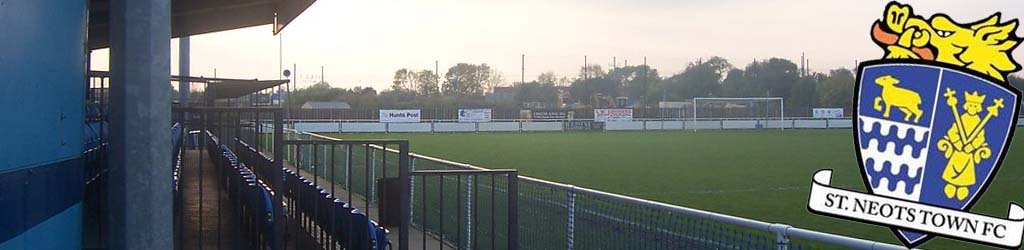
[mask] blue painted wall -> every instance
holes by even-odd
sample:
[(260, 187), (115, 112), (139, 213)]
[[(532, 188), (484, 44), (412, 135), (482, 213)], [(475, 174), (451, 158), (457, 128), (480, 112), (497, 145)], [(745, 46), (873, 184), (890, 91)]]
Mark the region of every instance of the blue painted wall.
[(0, 249), (80, 249), (82, 180), (80, 155), (83, 149), (83, 107), (86, 76), (86, 1), (50, 0), (0, 0), (0, 30), (4, 31), (0, 43), (0, 105), (5, 112), (0, 118), (0, 139), (0, 185), (0, 237)]

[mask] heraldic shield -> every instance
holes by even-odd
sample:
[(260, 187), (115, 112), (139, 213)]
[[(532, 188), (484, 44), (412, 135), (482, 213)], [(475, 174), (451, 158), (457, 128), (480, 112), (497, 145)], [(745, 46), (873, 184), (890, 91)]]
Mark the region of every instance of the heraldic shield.
[[(936, 64), (894, 61), (865, 62), (858, 73), (855, 134), (859, 160), (866, 186), (872, 194), (953, 209), (967, 211), (982, 194), (997, 171), (1008, 146), (1016, 122), (1020, 95), (1018, 90), (998, 84), (984, 77)], [(932, 236), (918, 231), (893, 228), (897, 236), (906, 243), (913, 245)]]

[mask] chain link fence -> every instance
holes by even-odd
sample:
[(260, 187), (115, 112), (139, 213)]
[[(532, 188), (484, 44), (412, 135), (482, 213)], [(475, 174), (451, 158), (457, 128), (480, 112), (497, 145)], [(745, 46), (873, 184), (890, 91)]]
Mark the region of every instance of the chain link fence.
[[(758, 221), (687, 208), (527, 177), (518, 177), (518, 245), (520, 249), (906, 249), (898, 246), (796, 228), (785, 225)], [(439, 238), (449, 247), (459, 249), (504, 249), (502, 245), (490, 245), (505, 240), (509, 233), (502, 224), (492, 228), (490, 223), (502, 223), (508, 205), (501, 203), (508, 194), (507, 183), (500, 179), (462, 179), (454, 178), (434, 179), (412, 178), (413, 225)], [(482, 170), (479, 167), (410, 153), (413, 170)], [(393, 149), (371, 148), (377, 154), (396, 155)], [(422, 204), (441, 208), (422, 215)], [(479, 220), (474, 218), (498, 218), (492, 221)]]

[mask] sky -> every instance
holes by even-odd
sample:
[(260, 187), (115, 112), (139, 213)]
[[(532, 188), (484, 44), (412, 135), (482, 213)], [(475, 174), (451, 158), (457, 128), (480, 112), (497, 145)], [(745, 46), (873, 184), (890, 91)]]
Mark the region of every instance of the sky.
[[(881, 18), (887, 0), (721, 0), (717, 1), (671, 0), (411, 0), (367, 1), (319, 0), (284, 29), (280, 36), (274, 36), (269, 25), (194, 36), (190, 38), (190, 74), (197, 76), (235, 78), (279, 79), (281, 66), (297, 69), (296, 82), (300, 88), (320, 81), (322, 65), (324, 80), (336, 87), (368, 86), (380, 90), (389, 89), (394, 72), (401, 68), (434, 70), (436, 60), (442, 73), (456, 63), (486, 63), (502, 74), (509, 84), (523, 77), (528, 81), (549, 70), (560, 76), (574, 76), (585, 62), (604, 66), (642, 64), (644, 59), (663, 76), (679, 73), (690, 62), (719, 55), (740, 68), (753, 61), (775, 57), (789, 59), (798, 64), (802, 52), (809, 59), (811, 71), (822, 72), (841, 67), (852, 68), (855, 62), (881, 58), (884, 52), (869, 39), (871, 23)], [(1024, 18), (1024, 0), (977, 1), (915, 0), (900, 2), (911, 4), (917, 14), (927, 16), (942, 12), (961, 22), (973, 22), (1002, 11), (1004, 20)], [(93, 51), (93, 70), (106, 70), (107, 50)], [(172, 73), (178, 74), (178, 40), (172, 39)], [(1024, 62), (1024, 49), (1017, 49), (1013, 57)], [(1024, 29), (1018, 28), (1017, 34), (1024, 37)], [(520, 63), (525, 54), (525, 71)]]

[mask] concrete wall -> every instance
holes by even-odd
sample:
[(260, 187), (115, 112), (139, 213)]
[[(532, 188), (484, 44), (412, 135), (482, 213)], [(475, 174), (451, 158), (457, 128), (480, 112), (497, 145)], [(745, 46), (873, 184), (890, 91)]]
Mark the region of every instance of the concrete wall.
[(662, 125), (663, 130), (679, 130), (684, 129), (684, 125), (683, 121), (664, 121), (663, 120)]
[(562, 131), (562, 122), (522, 122), (522, 131)]
[(434, 132), (476, 132), (477, 128), (476, 127), (476, 123), (434, 123)]
[(616, 130), (644, 130), (645, 126), (644, 122), (638, 121), (610, 121), (605, 123), (605, 130), (613, 131)]
[(793, 128), (793, 120), (768, 120), (770, 121), (765, 122), (765, 128), (772, 129), (780, 129)]
[(844, 119), (840, 120), (828, 120), (827, 122), (828, 128), (852, 128), (853, 124), (852, 120), (849, 120)]
[(334, 122), (305, 122), (301, 123), (294, 123), (294, 129), (304, 132), (327, 133), (335, 133), (341, 131), (341, 124)]
[(432, 132), (432, 123), (387, 123), (387, 131), (397, 133), (420, 132)]
[(722, 125), (723, 129), (754, 129), (758, 127), (759, 122), (756, 120), (726, 120), (722, 121)]
[(664, 130), (664, 121), (648, 121), (644, 122), (644, 129), (647, 130)]
[[(311, 122), (297, 122), (293, 124), (298, 131), (327, 133), (340, 132), (368, 132), (372, 133), (391, 132), (401, 133), (422, 132), (496, 132), (563, 131), (563, 122), (492, 122), (470, 123), (444, 122), (400, 123), (356, 122)], [(672, 121), (612, 121), (604, 123), (604, 130), (611, 131), (678, 130), (735, 129), (814, 129), (837, 128), (853, 128), (852, 120), (840, 119), (825, 120), (805, 119), (797, 119), (793, 120), (732, 120)], [(1024, 126), (1024, 121), (1020, 121), (1021, 125)]]
[(827, 128), (827, 124), (828, 125), (826, 120), (795, 120), (794, 123), (794, 128)]
[(519, 131), (520, 127), (520, 122), (490, 122), (488, 123), (479, 123), (479, 131), (484, 132), (506, 132)]
[(344, 132), (387, 132), (385, 123), (367, 122), (362, 122), (360, 123), (341, 123), (341, 131)]
[(722, 125), (721, 121), (685, 121), (685, 129), (721, 129)]

